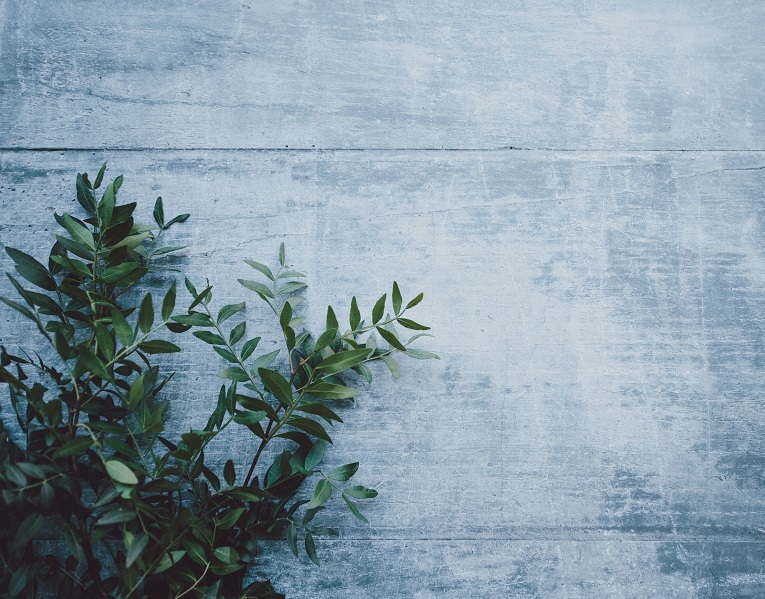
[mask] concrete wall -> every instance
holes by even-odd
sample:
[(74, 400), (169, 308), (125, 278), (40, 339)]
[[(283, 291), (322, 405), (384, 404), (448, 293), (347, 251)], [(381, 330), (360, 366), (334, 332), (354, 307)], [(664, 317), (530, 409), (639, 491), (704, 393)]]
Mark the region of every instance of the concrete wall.
[[(53, 211), (75, 210), (74, 175), (109, 161), (112, 175), (124, 173), (123, 197), (140, 200), (146, 217), (156, 195), (164, 196), (168, 212), (192, 212), (192, 220), (173, 230), (173, 241), (190, 245), (178, 263), (198, 280), (209, 277), (221, 302), (247, 296), (234, 280), (248, 271), (241, 259), (273, 260), (283, 240), (290, 260), (310, 276), (308, 324), (321, 322), (327, 302), (345, 314), (353, 293), (366, 308), (397, 279), (405, 295), (426, 292), (420, 315), (437, 336), (425, 344), (444, 358), (439, 362), (406, 361), (397, 384), (380, 369), (374, 385), (346, 410), (329, 462), (361, 461), (360, 482), (382, 493), (365, 507), (372, 525), (361, 525), (334, 503), (325, 520), (343, 531), (339, 540), (320, 543), (321, 569), (276, 543), (259, 569), (292, 598), (517, 598), (765, 597), (765, 496), (765, 411), (762, 378), (765, 344), (765, 115), (765, 4), (754, 0), (455, 2), (154, 2), (0, 0), (0, 241), (41, 257), (49, 246)], [(172, 399), (170, 428), (180, 433), (203, 423), (221, 365), (191, 340), (173, 365), (183, 372)], [(9, 346), (25, 341), (31, 330), (2, 309), (0, 335)], [(212, 457), (219, 461), (252, 451), (252, 441), (242, 434)], [(250, 326), (276, 338), (273, 323), (250, 301)], [(183, 383), (196, 383), (198, 395), (179, 395)]]

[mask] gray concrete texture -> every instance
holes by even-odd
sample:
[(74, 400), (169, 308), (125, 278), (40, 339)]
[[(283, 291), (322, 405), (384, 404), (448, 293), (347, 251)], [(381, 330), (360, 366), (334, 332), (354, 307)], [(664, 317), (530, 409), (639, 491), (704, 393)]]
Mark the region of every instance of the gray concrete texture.
[[(338, 540), (321, 542), (322, 568), (292, 558), (285, 544), (273, 543), (258, 568), (292, 599), (523, 597), (580, 598), (758, 598), (765, 592), (765, 415), (762, 376), (765, 353), (765, 110), (765, 4), (759, 1), (509, 2), (114, 2), (0, 0), (0, 241), (42, 257), (51, 243), (52, 211), (75, 210), (74, 174), (109, 160), (112, 175), (124, 172), (123, 198), (138, 199), (146, 219), (155, 196), (164, 196), (168, 212), (193, 214), (168, 240), (190, 246), (176, 262), (198, 281), (208, 276), (221, 303), (247, 296), (234, 280), (249, 273), (241, 259), (273, 260), (283, 240), (291, 262), (309, 275), (307, 323), (318, 327), (328, 302), (345, 315), (353, 293), (367, 310), (396, 278), (406, 296), (425, 291), (418, 319), (431, 325), (436, 336), (423, 344), (443, 356), (440, 362), (405, 361), (397, 383), (382, 369), (355, 404), (345, 406), (329, 463), (362, 462), (358, 481), (381, 491), (365, 510), (372, 524), (362, 526), (334, 502), (324, 520), (343, 531)], [(222, 365), (191, 339), (168, 367), (178, 368), (169, 427), (178, 434), (203, 423)], [(27, 341), (32, 330), (5, 309), (0, 312), (2, 339), (12, 347)], [(218, 462), (253, 451), (252, 439), (234, 435), (210, 457)], [(275, 341), (275, 326), (249, 297), (248, 326)], [(178, 392), (189, 383), (199, 390), (194, 396)]]

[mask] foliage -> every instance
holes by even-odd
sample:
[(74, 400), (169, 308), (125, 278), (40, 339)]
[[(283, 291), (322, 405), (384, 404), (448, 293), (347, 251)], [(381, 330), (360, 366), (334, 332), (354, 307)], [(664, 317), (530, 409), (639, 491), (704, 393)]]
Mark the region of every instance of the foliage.
[[(327, 427), (343, 420), (330, 405), (357, 396), (352, 371), (372, 382), (371, 362), (382, 360), (397, 378), (396, 352), (420, 359), (438, 357), (410, 346), (427, 328), (403, 316), (423, 299), (421, 293), (405, 305), (397, 283), (392, 284), (390, 316), (386, 294), (374, 306), (370, 320), (364, 320), (354, 297), (346, 330), (329, 306), (324, 330), (316, 337), (301, 327), (304, 319), (297, 315), (306, 276), (288, 268), (282, 243), (276, 269), (248, 260), (256, 278), (238, 281), (271, 308), (283, 335), (286, 352), (258, 353), (259, 337), (248, 337), (244, 302), (212, 309), (212, 286), (197, 290), (187, 278), (184, 282), (192, 298), (186, 310), (176, 311), (176, 283), (169, 284), (158, 304), (150, 292), (139, 296), (137, 286), (161, 257), (183, 248), (159, 246), (160, 234), (189, 217), (186, 213), (166, 221), (161, 197), (152, 212), (157, 226), (140, 225), (132, 219), (136, 203), (117, 205), (122, 176), (107, 184), (99, 200), (95, 194), (103, 182), (105, 164), (92, 184), (86, 174), (77, 176), (77, 199), (88, 216), (82, 220), (68, 214), (54, 216), (66, 233), (57, 237), (46, 265), (18, 249), (6, 248), (20, 276), (36, 288), (27, 290), (14, 275), (7, 275), (24, 303), (0, 297), (1, 301), (35, 323), (45, 347), (32, 354), (12, 355), (3, 346), (0, 358), (0, 380), (7, 384), (2, 413), (15, 415), (15, 424), (0, 422), (0, 561), (0, 586), (11, 597), (32, 597), (44, 587), (58, 596), (107, 597), (281, 597), (266, 580), (245, 586), (247, 567), (257, 559), (259, 539), (282, 536), (297, 556), (299, 540), (311, 560), (319, 564), (315, 538), (339, 533), (315, 523), (330, 497), (337, 495), (356, 518), (366, 522), (356, 501), (376, 497), (377, 491), (350, 483), (360, 464), (321, 468), (326, 445), (333, 443)], [(163, 432), (167, 405), (160, 393), (173, 375), (161, 375), (155, 355), (181, 351), (179, 346), (167, 340), (167, 330), (178, 335), (190, 331), (226, 361), (223, 384), (206, 425), (172, 439)], [(258, 440), (251, 462), (241, 471), (231, 458), (217, 473), (204, 459), (209, 446), (229, 426), (247, 427)], [(409, 340), (400, 337), (395, 325), (417, 332)], [(312, 491), (298, 492), (309, 478), (316, 481)]]

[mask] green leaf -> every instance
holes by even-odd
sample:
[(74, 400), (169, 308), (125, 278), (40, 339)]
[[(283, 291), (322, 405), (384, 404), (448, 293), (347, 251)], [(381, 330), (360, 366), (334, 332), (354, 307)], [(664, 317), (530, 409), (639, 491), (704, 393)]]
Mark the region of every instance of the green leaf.
[(320, 335), (315, 344), (314, 348), (314, 352), (319, 352), (330, 344), (335, 338), (337, 334), (337, 329), (330, 329), (325, 331)]
[(225, 345), (225, 341), (219, 334), (208, 331), (195, 331), (191, 334), (199, 339), (209, 344), (214, 345)]
[(96, 357), (88, 347), (84, 345), (78, 346), (79, 354), (75, 368), (75, 376), (80, 376), (86, 372), (90, 372), (95, 375), (105, 380), (111, 381), (112, 377), (109, 372), (105, 369), (105, 365)]
[(326, 330), (332, 330), (339, 331), (339, 324), (336, 317), (335, 313), (331, 306), (328, 306), (327, 310), (326, 325)]
[(330, 424), (334, 421), (343, 423), (342, 419), (332, 410), (326, 406), (318, 402), (304, 402), (296, 410), (307, 413), (320, 416)]
[(288, 381), (278, 372), (264, 368), (258, 368), (258, 374), (266, 387), (281, 403), (288, 406), (292, 404), (292, 390)]
[(247, 360), (252, 354), (256, 348), (261, 338), (257, 337), (247, 341), (243, 346), (241, 352), (241, 357), (242, 361)]
[(170, 568), (181, 560), (186, 554), (186, 550), (176, 550), (164, 554), (157, 567), (153, 570), (152, 574), (159, 574)]
[(274, 298), (273, 292), (265, 285), (259, 282), (250, 280), (237, 279), (239, 283), (248, 289), (257, 293), (264, 298)]
[(198, 294), (190, 305), (188, 309), (189, 312), (198, 305), (203, 302), (207, 302), (211, 298), (211, 294), (212, 286), (208, 285), (202, 292)]
[(242, 411), (236, 413), (233, 417), (233, 419), (236, 423), (244, 425), (257, 424), (266, 417), (266, 411)]
[(107, 473), (112, 480), (118, 483), (130, 486), (137, 485), (138, 483), (138, 479), (130, 468), (123, 463), (117, 460), (107, 460), (104, 464)]
[(421, 302), (424, 296), (422, 292), (413, 299), (407, 304), (406, 308), (407, 310), (415, 306)]
[(155, 203), (153, 211), (153, 217), (155, 221), (160, 228), (164, 228), (164, 214), (162, 198), (158, 197)]
[(292, 308), (290, 304), (285, 302), (280, 315), (280, 324), (283, 329), (288, 328), (289, 324), (292, 319)]
[(160, 256), (175, 252), (184, 249), (189, 246), (167, 246), (155, 250), (153, 253), (154, 256)]
[(384, 312), (387, 294), (383, 294), (383, 295), (376, 303), (373, 309), (372, 315), (373, 323), (374, 324), (378, 323), (382, 317)]
[(10, 546), (10, 550), (13, 551), (27, 545), (41, 529), (45, 522), (45, 517), (39, 513), (33, 513), (26, 517), (19, 527), (13, 541)]
[(316, 550), (315, 545), (312, 534), (308, 532), (305, 538), (305, 548), (308, 555), (312, 562), (318, 566), (320, 563)]
[(392, 298), (392, 303), (395, 315), (397, 316), (401, 313), (402, 300), (402, 296), (398, 284), (394, 281), (393, 285)]
[(322, 439), (331, 444), (332, 441), (325, 429), (319, 422), (308, 418), (291, 416), (287, 421), (287, 424), (317, 438)]
[(226, 360), (237, 365), (239, 361), (237, 358), (231, 351), (224, 347), (216, 346), (212, 347), (216, 352)]
[(232, 329), (230, 334), (229, 341), (230, 345), (232, 346), (239, 342), (244, 335), (246, 331), (246, 321), (242, 321)]
[(430, 330), (430, 327), (425, 326), (408, 319), (403, 318), (399, 318), (398, 323), (402, 326), (408, 329), (415, 330)]
[(247, 373), (240, 367), (235, 366), (233, 367), (229, 367), (220, 372), (219, 375), (220, 377), (240, 382), (245, 382), (249, 381), (249, 377)]
[(253, 268), (257, 270), (274, 282), (275, 278), (270, 268), (265, 265), (255, 261), (251, 260), (244, 260), (244, 262)]
[(9, 300), (5, 298), (0, 296), (0, 302), (2, 302), (14, 309), (26, 317), (34, 322), (38, 322), (36, 317), (29, 309), (15, 301)]
[(131, 521), (137, 517), (136, 511), (132, 508), (115, 508), (103, 514), (96, 522), (96, 526), (106, 526), (116, 524), (120, 524)]
[(289, 547), (295, 556), (299, 555), (298, 554), (297, 541), (297, 535), (296, 528), (294, 522), (290, 521), (290, 522), (286, 530), (286, 539)]
[(226, 564), (234, 564), (238, 562), (240, 558), (238, 552), (232, 547), (219, 547), (214, 550), (213, 554), (217, 559)]
[(313, 470), (321, 461), (325, 455), (326, 445), (322, 442), (316, 442), (313, 446), (305, 458), (305, 469), (309, 471)]
[(141, 532), (132, 541), (126, 552), (126, 567), (130, 568), (139, 558), (148, 545), (149, 541), (149, 537), (145, 533)]
[(111, 183), (105, 187), (102, 199), (97, 208), (101, 223), (100, 228), (102, 231), (109, 227), (111, 222), (115, 203), (115, 193), (113, 183)]
[(48, 291), (55, 291), (56, 287), (56, 282), (45, 267), (33, 257), (14, 248), (6, 247), (6, 252), (15, 263), (15, 268), (22, 277), (33, 284)]
[(426, 359), (441, 359), (438, 355), (427, 351), (415, 348), (411, 348), (406, 350), (406, 355), (413, 358), (425, 360)]
[(349, 318), (350, 324), (352, 330), (356, 330), (359, 325), (361, 318), (359, 309), (357, 303), (355, 295), (352, 299)]
[(235, 485), (236, 479), (235, 467), (232, 460), (228, 460), (224, 466), (224, 478), (228, 485), (231, 486)]
[(285, 246), (283, 242), (280, 244), (279, 255), (279, 261), (282, 268), (285, 264)]
[(366, 517), (365, 518), (358, 509), (356, 505), (347, 498), (345, 494), (341, 495), (354, 516), (361, 521), (365, 523), (369, 523)]
[(72, 237), (73, 240), (83, 244), (92, 250), (95, 250), (95, 244), (93, 236), (90, 230), (80, 221), (65, 213), (61, 217), (54, 213), (54, 216), (58, 223), (68, 231)]
[(367, 499), (376, 497), (379, 493), (375, 490), (373, 490), (359, 485), (344, 489), (343, 493), (351, 497), (358, 499)]
[(82, 174), (77, 174), (76, 181), (77, 197), (78, 201), (85, 210), (92, 214), (95, 214), (96, 206), (96, 198), (93, 192), (87, 184)]
[(384, 340), (389, 343), (390, 346), (401, 351), (406, 351), (406, 347), (396, 338), (394, 334), (387, 330), (381, 327), (376, 327), (377, 331)]
[(128, 396), (128, 404), (131, 406), (137, 405), (138, 402), (144, 398), (145, 394), (145, 372), (135, 379), (130, 389)]
[(194, 313), (183, 315), (184, 314), (171, 317), (172, 321), (184, 325), (204, 327), (214, 327), (214, 324), (208, 315), (198, 312), (192, 312)]
[(301, 290), (307, 288), (307, 284), (300, 282), (292, 281), (294, 282), (289, 282), (282, 286), (277, 289), (276, 295), (283, 295), (296, 292)]
[(316, 369), (326, 375), (336, 374), (353, 367), (362, 362), (366, 359), (370, 352), (368, 348), (357, 349), (349, 350), (334, 354), (324, 359)]
[(147, 293), (140, 307), (138, 318), (138, 326), (143, 333), (148, 333), (150, 331), (154, 321), (154, 312), (151, 293)]
[(76, 436), (54, 452), (53, 456), (55, 459), (77, 455), (85, 452), (90, 447), (94, 440), (88, 435), (84, 435), (82, 436)]
[(392, 356), (388, 355), (384, 355), (380, 357), (389, 369), (392, 375), (394, 380), (397, 380), (399, 376), (399, 365), (397, 361)]
[(234, 526), (243, 514), (245, 512), (245, 508), (241, 507), (240, 508), (236, 508), (226, 512), (218, 521), (218, 529), (223, 530), (228, 530)]
[(167, 229), (174, 224), (178, 223), (182, 223), (186, 221), (191, 215), (187, 213), (184, 213), (173, 218), (165, 224), (164, 229)]
[(329, 400), (349, 399), (358, 396), (359, 392), (351, 388), (342, 385), (324, 382), (321, 382), (313, 385), (307, 389), (307, 393), (318, 399)]
[(110, 285), (122, 280), (135, 271), (135, 270), (141, 266), (135, 262), (125, 262), (109, 268), (108, 268), (102, 272), (99, 278), (105, 283)]
[(181, 351), (180, 347), (170, 342), (162, 340), (151, 340), (142, 343), (137, 347), (142, 351), (149, 354), (176, 353)]
[(321, 479), (316, 486), (311, 500), (306, 509), (313, 509), (323, 504), (328, 500), (332, 493), (332, 486), (329, 481), (325, 479)]
[(176, 298), (176, 283), (174, 280), (171, 285), (164, 298), (162, 306), (161, 313), (163, 321), (169, 320), (175, 306)]
[(240, 311), (245, 308), (245, 301), (237, 304), (231, 304), (223, 306), (220, 310), (217, 317), (217, 323), (222, 324), (226, 320)]
[(260, 356), (255, 359), (252, 364), (252, 371), (255, 372), (261, 368), (266, 368), (272, 364), (275, 360), (281, 350), (277, 350)]
[(359, 463), (355, 462), (338, 467), (325, 474), (327, 477), (339, 481), (347, 481), (356, 473), (359, 467)]
[(101, 167), (98, 173), (93, 186), (94, 189), (98, 189), (100, 186), (104, 176), (107, 164), (105, 162)]
[(133, 341), (133, 333), (132, 329), (119, 309), (115, 308), (112, 308), (111, 315), (112, 322), (117, 338), (122, 342), (124, 346), (129, 346)]

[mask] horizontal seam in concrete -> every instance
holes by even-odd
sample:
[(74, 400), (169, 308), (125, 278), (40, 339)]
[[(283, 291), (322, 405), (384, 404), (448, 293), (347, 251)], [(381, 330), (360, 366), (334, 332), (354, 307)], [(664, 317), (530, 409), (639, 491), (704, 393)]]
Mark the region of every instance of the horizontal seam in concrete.
[(620, 153), (624, 154), (655, 153), (764, 153), (765, 149), (652, 149), (580, 148), (524, 147), (506, 146), (487, 148), (444, 148), (422, 147), (350, 148), (260, 147), (81, 147), (13, 147), (0, 147), (0, 152), (13, 153), (35, 152), (40, 153), (69, 152), (165, 152), (258, 152), (262, 153), (283, 152), (305, 153), (398, 152), (465, 152), (493, 152), (516, 151), (575, 153)]

